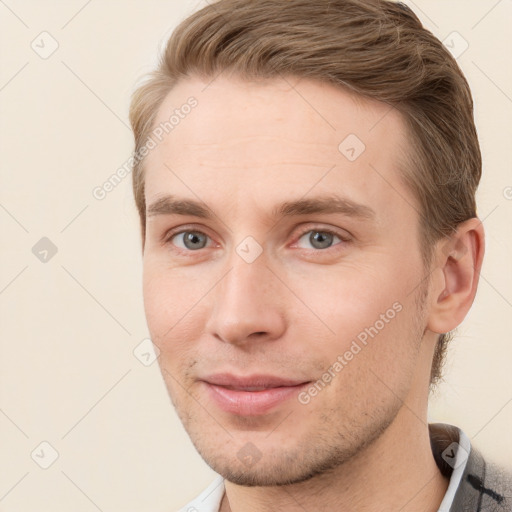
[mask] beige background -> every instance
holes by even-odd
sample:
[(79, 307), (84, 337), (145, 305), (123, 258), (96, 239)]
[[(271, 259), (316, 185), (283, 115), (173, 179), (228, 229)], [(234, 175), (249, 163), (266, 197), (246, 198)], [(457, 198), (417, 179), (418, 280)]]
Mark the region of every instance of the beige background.
[[(143, 312), (138, 223), (128, 177), (101, 201), (94, 198), (91, 190), (106, 181), (127, 159), (133, 146), (127, 116), (130, 94), (138, 78), (155, 64), (157, 51), (178, 21), (204, 3), (179, 0), (123, 1), (119, 0), (27, 1), (0, 1), (0, 149), (2, 173), (0, 196), (1, 258), (0, 296), (1, 320), (0, 395), (0, 510), (12, 512), (45, 511), (175, 511), (211, 482), (213, 473), (197, 454), (172, 409), (156, 364), (145, 366), (132, 352), (148, 335)], [(512, 272), (512, 150), (511, 0), (433, 1), (406, 1), (442, 41), (455, 30), (470, 46), (458, 59), (472, 87), (484, 161), (484, 176), (478, 196), (479, 212), (486, 230), (487, 250), (477, 299), (450, 352), (446, 381), (431, 404), (430, 419), (460, 425), (476, 445), (496, 460), (512, 468)], [(49, 238), (59, 251), (45, 263), (36, 258), (31, 249), (43, 236)], [(51, 462), (52, 450), (43, 441), (50, 443), (60, 456), (47, 470), (39, 466)], [(457, 51), (463, 48), (460, 36), (450, 36)], [(53, 38), (60, 46), (51, 56), (39, 54), (50, 51)]]

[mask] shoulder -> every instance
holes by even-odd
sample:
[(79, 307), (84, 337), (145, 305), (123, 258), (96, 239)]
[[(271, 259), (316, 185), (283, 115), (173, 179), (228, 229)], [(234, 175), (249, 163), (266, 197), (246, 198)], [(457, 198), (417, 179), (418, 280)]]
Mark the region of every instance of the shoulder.
[(485, 459), (480, 451), (473, 447), (468, 459), (467, 466), (454, 501), (455, 510), (476, 510), (493, 512), (512, 511), (512, 471), (500, 466), (489, 459)]

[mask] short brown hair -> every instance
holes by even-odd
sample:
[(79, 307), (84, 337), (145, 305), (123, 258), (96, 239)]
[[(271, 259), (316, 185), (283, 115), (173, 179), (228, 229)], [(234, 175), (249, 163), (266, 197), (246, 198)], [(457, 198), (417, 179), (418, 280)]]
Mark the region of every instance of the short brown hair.
[[(423, 27), (416, 15), (403, 3), (383, 0), (218, 0), (188, 17), (174, 31), (156, 69), (145, 83), (134, 92), (130, 109), (130, 120), (134, 134), (136, 155), (149, 136), (158, 110), (164, 99), (178, 81), (193, 74), (211, 79), (228, 70), (246, 79), (276, 78), (286, 75), (328, 82), (362, 96), (386, 103), (400, 111), (407, 126), (411, 146), (409, 168), (401, 174), (420, 206), (422, 256), (428, 270), (435, 242), (453, 232), (459, 223), (476, 216), (475, 194), (481, 175), (481, 156), (473, 115), (473, 102), (468, 84), (455, 60), (438, 39)], [(135, 159), (133, 170), (133, 190), (141, 221), (142, 237), (145, 238), (145, 208), (143, 159)], [(447, 343), (452, 333), (440, 334), (433, 360), (430, 383), (432, 388), (440, 378)]]

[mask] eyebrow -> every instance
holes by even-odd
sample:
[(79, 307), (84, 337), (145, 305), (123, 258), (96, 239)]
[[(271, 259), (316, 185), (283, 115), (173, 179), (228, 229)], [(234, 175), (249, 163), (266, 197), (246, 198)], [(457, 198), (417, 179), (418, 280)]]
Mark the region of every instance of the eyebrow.
[[(286, 201), (274, 207), (272, 211), (273, 218), (303, 215), (327, 213), (340, 213), (350, 217), (358, 218), (364, 220), (371, 220), (375, 218), (376, 214), (374, 210), (368, 206), (358, 203), (346, 198), (342, 198), (335, 195), (330, 195), (308, 198), (303, 198), (296, 200)], [(159, 215), (180, 215), (193, 216), (206, 219), (212, 219), (214, 216), (213, 212), (199, 201), (183, 198), (178, 198), (171, 195), (166, 195), (153, 202), (147, 209), (147, 217)]]

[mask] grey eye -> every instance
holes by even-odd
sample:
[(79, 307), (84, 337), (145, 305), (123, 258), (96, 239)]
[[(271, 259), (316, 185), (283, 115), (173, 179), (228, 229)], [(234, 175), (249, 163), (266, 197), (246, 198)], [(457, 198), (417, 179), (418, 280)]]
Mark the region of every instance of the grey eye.
[(195, 250), (204, 248), (206, 245), (208, 236), (203, 233), (196, 231), (185, 231), (176, 234), (171, 238), (173, 239), (181, 237), (183, 245), (176, 244), (178, 247), (190, 250)]
[[(341, 242), (341, 239), (336, 235), (327, 231), (315, 230), (311, 230), (306, 233), (300, 237), (299, 242), (306, 237), (308, 243), (315, 249), (324, 249), (330, 247), (333, 243), (334, 238), (338, 238)], [(309, 248), (308, 246), (304, 248)]]

